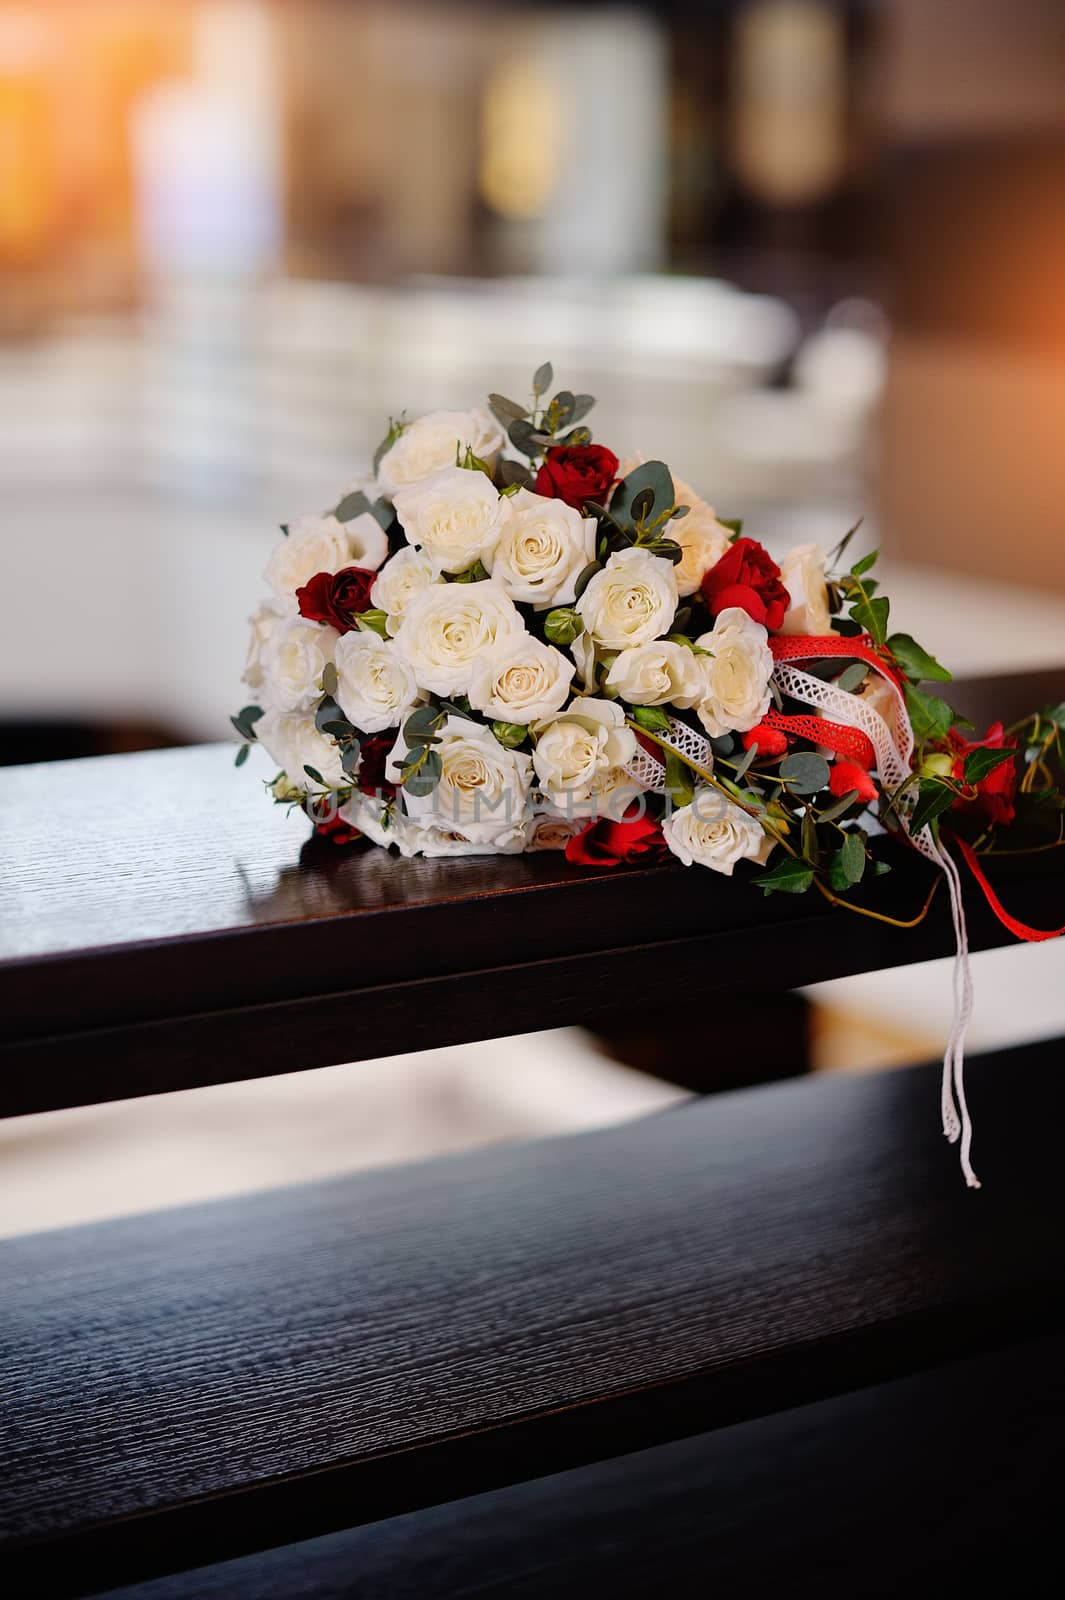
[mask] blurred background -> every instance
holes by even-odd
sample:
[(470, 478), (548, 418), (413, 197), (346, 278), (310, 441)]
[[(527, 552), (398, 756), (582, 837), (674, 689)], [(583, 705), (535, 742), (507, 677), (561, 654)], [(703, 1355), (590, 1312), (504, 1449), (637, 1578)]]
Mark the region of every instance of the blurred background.
[[(532, 368), (548, 357), (565, 385), (599, 395), (595, 432), (619, 451), (658, 454), (776, 552), (807, 538), (831, 546), (859, 515), (906, 627), (963, 675), (1065, 662), (1065, 7), (1052, 0), (720, 0), (630, 5), (472, 0), (0, 0), (0, 586), (0, 763), (227, 737), (259, 574), (280, 520), (330, 504), (372, 453), (390, 413), (476, 404), (489, 388), (524, 393)], [(908, 971), (819, 994), (825, 1063), (868, 1064), (937, 1048), (949, 987), (939, 972)], [(1060, 950), (995, 955), (977, 1038), (1010, 1029), (993, 996), (1025, 986), (1028, 1031), (1055, 1027)]]

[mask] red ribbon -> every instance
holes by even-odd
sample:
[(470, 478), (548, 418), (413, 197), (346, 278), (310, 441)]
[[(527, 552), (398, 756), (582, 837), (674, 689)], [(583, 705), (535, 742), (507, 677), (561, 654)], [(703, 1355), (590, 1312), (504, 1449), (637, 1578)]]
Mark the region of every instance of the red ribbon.
[(870, 636), (866, 634), (850, 637), (845, 637), (833, 634), (822, 636), (776, 634), (769, 637), (769, 647), (775, 660), (783, 661), (835, 657), (844, 657), (862, 660), (886, 676), (901, 689), (901, 682), (894, 669), (874, 645)]
[(828, 748), (861, 766), (864, 770), (869, 771), (875, 763), (876, 753), (872, 742), (866, 734), (859, 729), (807, 714), (786, 715), (771, 708), (764, 715), (763, 722), (772, 727)]
[(1029, 942), (1040, 942), (1065, 935), (1065, 926), (1052, 930), (1040, 930), (1032, 928), (1016, 919), (1005, 909), (989, 882), (972, 847), (962, 838), (955, 836), (954, 840), (984, 895), (991, 909), (1002, 925), (1019, 939)]

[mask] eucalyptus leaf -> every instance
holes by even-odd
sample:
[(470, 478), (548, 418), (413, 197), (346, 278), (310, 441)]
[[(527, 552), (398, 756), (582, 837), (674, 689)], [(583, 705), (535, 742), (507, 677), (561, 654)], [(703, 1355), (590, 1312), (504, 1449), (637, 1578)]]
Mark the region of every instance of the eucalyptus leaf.
[(490, 393), (488, 397), (489, 406), (493, 414), (502, 427), (507, 428), (512, 422), (526, 420), (529, 415), (527, 408), (503, 395), (496, 393)]
[(575, 600), (579, 600), (591, 580), (598, 571), (602, 570), (598, 561), (593, 561), (582, 570), (576, 581), (574, 592)]
[(862, 834), (853, 832), (846, 835), (840, 851), (840, 862), (842, 870), (850, 884), (855, 884), (861, 881), (865, 869), (866, 857), (864, 840)]
[(445, 718), (446, 713), (435, 705), (426, 705), (417, 708), (407, 719), (403, 726), (403, 736), (408, 745), (432, 739)]
[(327, 662), (323, 670), (322, 679), (323, 692), (330, 697), (335, 696), (338, 686), (338, 678), (336, 666), (331, 662)]
[(533, 378), (533, 388), (538, 397), (543, 394), (551, 387), (553, 379), (553, 368), (551, 362), (547, 361), (537, 368)]
[(499, 469), (499, 475), (505, 486), (523, 487), (531, 490), (534, 485), (534, 478), (528, 467), (521, 463), (509, 459), (505, 459), (500, 462)]
[(742, 758), (737, 764), (732, 776), (734, 782), (739, 783), (742, 778), (759, 754), (757, 742), (753, 742), (746, 750)]
[(826, 787), (829, 780), (829, 765), (822, 757), (811, 752), (800, 752), (789, 756), (780, 764), (779, 773), (793, 791), (799, 794), (814, 794)]
[(344, 496), (335, 507), (333, 514), (341, 523), (349, 521), (371, 510), (371, 502), (363, 491), (352, 491)]
[(574, 402), (569, 421), (575, 422), (582, 420), (595, 405), (595, 397), (589, 394), (582, 393), (574, 395)]
[(433, 792), (439, 783), (442, 772), (442, 763), (439, 754), (434, 750), (428, 748), (425, 752), (416, 769), (403, 775), (403, 788), (414, 797), (423, 797)]
[(585, 446), (591, 442), (592, 437), (591, 430), (583, 426), (578, 426), (573, 428), (558, 441), (562, 446), (569, 448)]
[(245, 742), (239, 748), (236, 755), (234, 765), (239, 768), (244, 764), (247, 759), (250, 752), (250, 744)]
[(837, 681), (837, 686), (847, 692), (855, 692), (868, 676), (869, 668), (861, 662), (855, 662), (846, 668)]
[(318, 769), (308, 764), (304, 764), (303, 769), (306, 775), (319, 784), (325, 786), (325, 781)]
[(858, 798), (858, 790), (850, 790), (838, 799), (829, 807), (818, 813), (818, 819), (823, 822), (832, 822), (845, 813)]
[(661, 461), (653, 460), (637, 465), (617, 487), (611, 499), (610, 508), (613, 517), (621, 523), (635, 521), (634, 502), (645, 488), (650, 488), (653, 495), (652, 508), (660, 512), (672, 509), (675, 503), (675, 493), (672, 476), (667, 465)]
[(357, 771), (361, 754), (361, 747), (358, 739), (352, 739), (344, 748), (341, 753), (341, 764), (344, 771), (348, 776), (354, 777)]

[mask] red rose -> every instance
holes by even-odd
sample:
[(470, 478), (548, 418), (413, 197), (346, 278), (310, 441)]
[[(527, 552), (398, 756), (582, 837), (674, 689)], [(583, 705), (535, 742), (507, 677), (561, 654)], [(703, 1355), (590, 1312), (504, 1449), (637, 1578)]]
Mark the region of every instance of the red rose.
[(398, 786), (385, 780), (385, 765), (389, 754), (395, 743), (395, 732), (391, 731), (364, 738), (361, 743), (360, 760), (355, 782), (361, 791), (373, 794), (395, 796)]
[(335, 845), (344, 845), (354, 842), (362, 837), (361, 833), (342, 818), (338, 809), (333, 810), (333, 801), (329, 796), (312, 804), (310, 810), (317, 836), (328, 840)]
[(742, 735), (742, 743), (745, 750), (757, 745), (759, 758), (764, 759), (784, 755), (788, 748), (788, 740), (784, 732), (765, 723), (761, 722)]
[(857, 800), (864, 802), (873, 801), (877, 795), (876, 785), (866, 770), (855, 762), (844, 758), (837, 758), (830, 768), (829, 788), (834, 797), (841, 798), (852, 791), (857, 791)]
[(544, 463), (539, 469), (535, 482), (535, 491), (542, 496), (558, 498), (578, 510), (588, 501), (604, 504), (614, 483), (619, 463), (615, 453), (602, 445), (590, 444), (581, 446), (552, 446), (547, 449)]
[(715, 617), (728, 607), (739, 607), (772, 632), (780, 629), (791, 598), (781, 580), (780, 568), (761, 544), (749, 538), (739, 538), (703, 577), (702, 590), (708, 608)]
[(355, 628), (354, 615), (370, 608), (370, 592), (377, 576), (376, 572), (354, 566), (340, 570), (334, 574), (323, 572), (316, 574), (303, 586), (296, 589), (299, 613), (307, 619), (329, 624), (343, 634)]
[[(958, 798), (950, 808), (978, 816), (989, 824), (1012, 823), (1015, 815), (1014, 801), (1017, 779), (1016, 767), (1013, 760), (1003, 762), (977, 783), (975, 796), (970, 799)], [(1016, 749), (1015, 742), (1006, 740), (1001, 722), (995, 722), (989, 728), (983, 740), (969, 742), (953, 728), (947, 738), (954, 757), (953, 778), (963, 780), (966, 755), (977, 749)]]
[(630, 814), (639, 810), (636, 802), (619, 822), (602, 816), (568, 841), (565, 852), (568, 862), (584, 866), (613, 866), (641, 861), (650, 864), (668, 854), (660, 823), (646, 815)]

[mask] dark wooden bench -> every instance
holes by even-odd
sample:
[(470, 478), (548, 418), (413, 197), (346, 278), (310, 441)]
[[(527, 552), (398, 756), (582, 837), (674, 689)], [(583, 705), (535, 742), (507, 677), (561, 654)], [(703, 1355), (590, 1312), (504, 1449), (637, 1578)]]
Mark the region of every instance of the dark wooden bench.
[[(991, 1056), (970, 1071), (984, 1191), (967, 1193), (938, 1130), (936, 1070), (781, 1085), (703, 1100), (624, 1128), (9, 1241), (0, 1247), (0, 1369), (4, 1374), (0, 1547), (13, 1594), (83, 1594), (208, 1563), (250, 1560), (165, 1593), (281, 1593), (299, 1558), (248, 1554), (426, 1507), (757, 1419), (1061, 1332), (1063, 1242), (1058, 1150), (1065, 1050), (1054, 1042)], [(232, 1079), (610, 1015), (620, 988), (648, 1016), (678, 989), (692, 1001), (759, 985), (791, 984), (950, 952), (945, 906), (913, 935), (677, 867), (579, 875), (553, 858), (408, 863), (301, 847), (300, 822), (275, 813), (225, 750), (208, 748), (0, 772), (3, 824), (0, 1109), (11, 1114)], [(1045, 856), (1001, 864), (1012, 907), (1034, 923), (1059, 921), (1065, 864)], [(928, 881), (923, 862), (897, 851), (884, 904), (919, 904)], [(1003, 715), (1063, 691), (1063, 675), (996, 686)], [(999, 1367), (990, 1457), (1002, 1460), (1013, 1390)], [(1003, 942), (1002, 929), (971, 900), (976, 946)], [(346, 1593), (328, 1559), (313, 1594)]]

